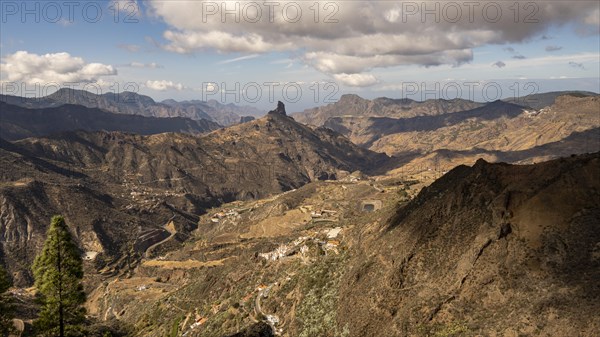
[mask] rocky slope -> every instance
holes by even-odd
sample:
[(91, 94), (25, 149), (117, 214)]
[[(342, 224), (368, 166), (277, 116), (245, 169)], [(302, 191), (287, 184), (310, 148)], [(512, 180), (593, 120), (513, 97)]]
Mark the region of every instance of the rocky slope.
[(50, 215), (56, 213), (64, 214), (68, 223), (82, 234), (80, 245), (93, 256), (101, 252), (98, 268), (108, 268), (116, 272), (123, 264), (128, 251), (132, 261), (149, 247), (174, 234), (175, 245), (182, 241), (195, 226), (198, 215), (203, 214), (206, 208), (226, 202), (264, 197), (296, 188), (315, 180), (335, 178), (356, 170), (371, 172), (386, 164), (388, 157), (357, 147), (341, 136), (329, 130), (314, 130), (297, 123), (278, 110), (264, 118), (203, 136), (180, 134), (163, 134), (146, 136), (109, 132), (68, 132), (44, 138), (30, 138), (11, 143), (2, 140), (2, 174), (0, 188), (2, 256), (6, 257), (10, 271), (25, 274), (18, 280), (21, 285), (29, 282), (27, 268), (41, 242)]
[(79, 130), (90, 131), (118, 131), (145, 135), (169, 132), (178, 132), (194, 134), (204, 133), (221, 128), (218, 124), (204, 119), (194, 120), (179, 117), (171, 118), (160, 118), (110, 113), (103, 110), (76, 105), (65, 104), (55, 108), (29, 109), (0, 102), (0, 138), (7, 140), (16, 140), (31, 137), (40, 137), (62, 132)]
[(109, 180), (88, 175), (82, 168), (73, 167), (72, 163), (39, 158), (20, 146), (1, 140), (0, 145), (0, 236), (2, 261), (12, 274), (16, 286), (28, 286), (32, 281), (29, 266), (43, 243), (50, 216), (58, 214), (64, 215), (86, 260), (86, 273), (91, 281), (97, 279), (99, 270), (112, 274), (123, 268), (126, 264), (131, 263), (149, 246), (170, 235), (162, 226), (170, 219), (176, 222), (179, 229), (184, 233), (196, 227), (196, 215), (182, 211), (171, 204), (171, 199), (178, 199), (174, 193), (163, 193), (161, 200), (140, 200), (130, 186), (122, 186), (119, 180)]
[(357, 242), (357, 254), (340, 288), (339, 323), (349, 325), (352, 336), (380, 336), (383, 331), (388, 335), (461, 335), (510, 336), (525, 335), (548, 336), (591, 336), (600, 331), (600, 321), (596, 313), (600, 308), (600, 289), (596, 281), (600, 276), (600, 154), (593, 154), (556, 160), (535, 165), (515, 166), (478, 161), (472, 168), (463, 166), (458, 167), (424, 190), (407, 206), (399, 208), (386, 227), (362, 228), (363, 237), (372, 230), (381, 231), (369, 239)]

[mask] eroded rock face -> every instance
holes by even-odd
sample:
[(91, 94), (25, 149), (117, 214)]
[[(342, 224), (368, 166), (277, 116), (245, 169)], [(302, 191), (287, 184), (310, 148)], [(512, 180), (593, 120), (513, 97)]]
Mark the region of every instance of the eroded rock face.
[(284, 103), (280, 101), (278, 101), (277, 108), (274, 110), (268, 112), (268, 114), (277, 114), (285, 116), (287, 116)]

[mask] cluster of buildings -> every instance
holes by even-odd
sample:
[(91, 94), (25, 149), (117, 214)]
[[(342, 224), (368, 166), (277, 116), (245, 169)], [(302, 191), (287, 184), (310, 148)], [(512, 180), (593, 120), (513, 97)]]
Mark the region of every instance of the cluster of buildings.
[(297, 253), (304, 254), (308, 253), (309, 249), (305, 244), (299, 247), (299, 244), (306, 242), (303, 240), (299, 243), (297, 243), (299, 240), (306, 238), (304, 237), (296, 239), (294, 242), (287, 244), (282, 244), (274, 250), (270, 252), (264, 253), (259, 253), (258, 256), (263, 258), (269, 261), (274, 261), (290, 256), (297, 254)]
[(229, 218), (236, 218), (239, 216), (239, 212), (238, 211), (234, 209), (235, 210), (230, 210), (226, 212), (222, 211), (222, 212), (215, 213), (211, 219), (211, 222), (214, 223), (219, 223), (222, 219)]
[(316, 237), (306, 236), (300, 237), (289, 243), (280, 245), (272, 251), (265, 253), (259, 253), (258, 256), (263, 258), (268, 261), (276, 261), (280, 259), (298, 254), (306, 258), (310, 250), (309, 246), (306, 244), (310, 241), (314, 242), (326, 253), (330, 251), (334, 251), (336, 252), (341, 243), (336, 239), (342, 231), (342, 227), (336, 227), (334, 228), (324, 230), (322, 234), (325, 234), (326, 240), (322, 240)]

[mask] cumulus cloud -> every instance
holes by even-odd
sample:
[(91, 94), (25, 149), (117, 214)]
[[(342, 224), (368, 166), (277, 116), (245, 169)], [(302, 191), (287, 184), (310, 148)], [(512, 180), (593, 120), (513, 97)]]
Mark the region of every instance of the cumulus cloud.
[(334, 79), (340, 82), (345, 85), (355, 87), (364, 87), (373, 85), (379, 82), (378, 81), (377, 78), (371, 74), (347, 74), (343, 73), (341, 74), (337, 74), (333, 75)]
[(545, 49), (547, 52), (551, 52), (556, 51), (563, 49), (563, 47), (561, 46), (557, 46), (549, 45), (551, 46), (546, 46)]
[(182, 90), (186, 88), (180, 83), (175, 83), (171, 81), (163, 80), (150, 80), (146, 81), (145, 86), (150, 89), (158, 91), (175, 90), (181, 91)]
[[(216, 2), (211, 0), (182, 2), (150, 0), (146, 4), (152, 15), (164, 21), (169, 27), (163, 34), (162, 48), (176, 53), (191, 53), (204, 50), (212, 50), (222, 53), (238, 53), (257, 54), (277, 51), (299, 54), (302, 61), (329, 75), (347, 79), (373, 69), (407, 64), (429, 66), (449, 64), (457, 66), (472, 61), (474, 48), (492, 44), (519, 43), (545, 34), (549, 27), (572, 23), (576, 25), (594, 25), (596, 18), (589, 15), (598, 9), (599, 3), (591, 1), (567, 1), (535, 2), (536, 12), (530, 16), (523, 14), (516, 24), (512, 2), (456, 2), (424, 1), (419, 2), (365, 1), (328, 1), (306, 2), (278, 1), (266, 6), (264, 2), (244, 1)], [(509, 52), (516, 53), (513, 48), (508, 47)], [(435, 14), (424, 14), (427, 9)]]
[(498, 61), (492, 64), (492, 66), (494, 66), (498, 68), (502, 68), (506, 66), (506, 64), (505, 63), (501, 61)]
[(468, 49), (462, 50), (451, 50), (422, 55), (381, 55), (359, 56), (352, 56), (335, 53), (319, 52), (312, 52), (304, 54), (304, 61), (318, 70), (322, 72), (331, 74), (352, 73), (357, 73), (379, 67), (388, 67), (398, 65), (402, 65), (419, 64), (425, 66), (435, 66), (445, 64), (451, 64), (457, 66), (472, 60), (473, 55), (472, 50)]
[(22, 82), (31, 84), (38, 83), (86, 83), (97, 82), (101, 77), (115, 75), (117, 74), (117, 70), (112, 66), (99, 63), (86, 63), (81, 57), (74, 57), (65, 52), (39, 55), (25, 51), (18, 51), (2, 58), (2, 73), (6, 75), (6, 80), (10, 82)]

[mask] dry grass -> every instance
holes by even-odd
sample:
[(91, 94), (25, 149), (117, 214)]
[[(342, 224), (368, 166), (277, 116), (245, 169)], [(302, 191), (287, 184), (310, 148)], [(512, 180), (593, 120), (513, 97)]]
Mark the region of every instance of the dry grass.
[(184, 261), (176, 261), (156, 260), (152, 260), (144, 261), (141, 265), (148, 267), (156, 267), (164, 269), (190, 269), (206, 267), (213, 267), (223, 265), (224, 261), (233, 258), (229, 257), (224, 259), (209, 261), (188, 260)]
[(310, 214), (303, 213), (298, 208), (285, 213), (284, 215), (271, 217), (263, 220), (258, 223), (251, 226), (250, 227), (248, 232), (239, 236), (242, 238), (272, 237), (291, 234), (290, 233), (295, 229), (307, 223), (311, 220)]

